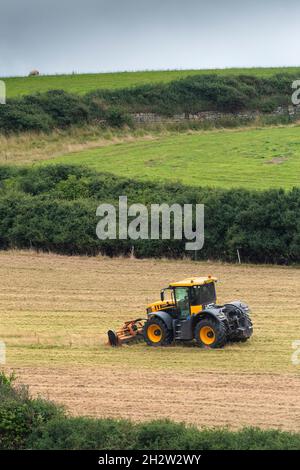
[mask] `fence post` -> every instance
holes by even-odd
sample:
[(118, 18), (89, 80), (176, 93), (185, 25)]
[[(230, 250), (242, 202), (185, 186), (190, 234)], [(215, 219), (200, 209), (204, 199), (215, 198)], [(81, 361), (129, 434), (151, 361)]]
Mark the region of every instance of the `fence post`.
[(6, 346), (4, 342), (2, 341), (0, 341), (0, 365), (2, 365), (6, 364)]

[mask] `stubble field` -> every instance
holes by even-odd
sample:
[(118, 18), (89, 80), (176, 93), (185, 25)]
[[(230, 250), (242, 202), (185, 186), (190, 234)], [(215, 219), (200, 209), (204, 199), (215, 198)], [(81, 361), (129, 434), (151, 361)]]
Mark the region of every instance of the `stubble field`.
[[(103, 417), (122, 417), (138, 420), (169, 418), (208, 427), (226, 425), (234, 429), (248, 425), (300, 431), (300, 367), (292, 364), (292, 342), (300, 338), (300, 302), (299, 298), (300, 272), (297, 268), (233, 265), (184, 261), (119, 259), (74, 257), (13, 251), (0, 253), (0, 340), (6, 342), (7, 354), (6, 371), (14, 370), (20, 382), (28, 383), (33, 394), (39, 394), (64, 404), (73, 415), (82, 414)], [(218, 301), (223, 302), (239, 298), (248, 302), (252, 308), (255, 331), (250, 341), (244, 344), (227, 346), (224, 350), (202, 350), (192, 346), (175, 346), (153, 349), (142, 343), (113, 350), (105, 344), (107, 328), (116, 327), (126, 320), (144, 315), (146, 303), (159, 299), (159, 290), (171, 281), (195, 274), (214, 274), (220, 279)]]

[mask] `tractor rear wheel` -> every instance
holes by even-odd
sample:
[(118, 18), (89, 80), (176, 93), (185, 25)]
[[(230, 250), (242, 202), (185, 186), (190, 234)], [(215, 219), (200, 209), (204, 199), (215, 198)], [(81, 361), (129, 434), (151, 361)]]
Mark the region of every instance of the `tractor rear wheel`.
[(199, 346), (209, 348), (222, 348), (226, 344), (227, 340), (227, 332), (225, 324), (220, 321), (216, 320), (212, 318), (207, 318), (199, 321), (195, 327), (194, 336), (196, 341)]
[(145, 342), (150, 346), (161, 346), (170, 344), (173, 340), (173, 336), (172, 331), (169, 330), (164, 322), (159, 318), (153, 317), (155, 318), (151, 318), (145, 323), (143, 331)]

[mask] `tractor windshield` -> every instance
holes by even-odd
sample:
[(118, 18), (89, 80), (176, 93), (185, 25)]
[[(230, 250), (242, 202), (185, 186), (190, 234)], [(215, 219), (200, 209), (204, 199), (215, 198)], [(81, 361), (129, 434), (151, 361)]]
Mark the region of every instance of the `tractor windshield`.
[(191, 290), (191, 305), (195, 306), (198, 305), (205, 305), (216, 302), (216, 296), (215, 283), (211, 282), (200, 286), (194, 286)]

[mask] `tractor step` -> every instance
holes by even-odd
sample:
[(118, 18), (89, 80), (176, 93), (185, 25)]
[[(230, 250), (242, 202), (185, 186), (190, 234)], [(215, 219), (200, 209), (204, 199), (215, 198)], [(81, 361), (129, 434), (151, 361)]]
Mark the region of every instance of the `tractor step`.
[(175, 320), (174, 329), (174, 339), (176, 340), (180, 340), (181, 338), (181, 323), (183, 323), (179, 320)]

